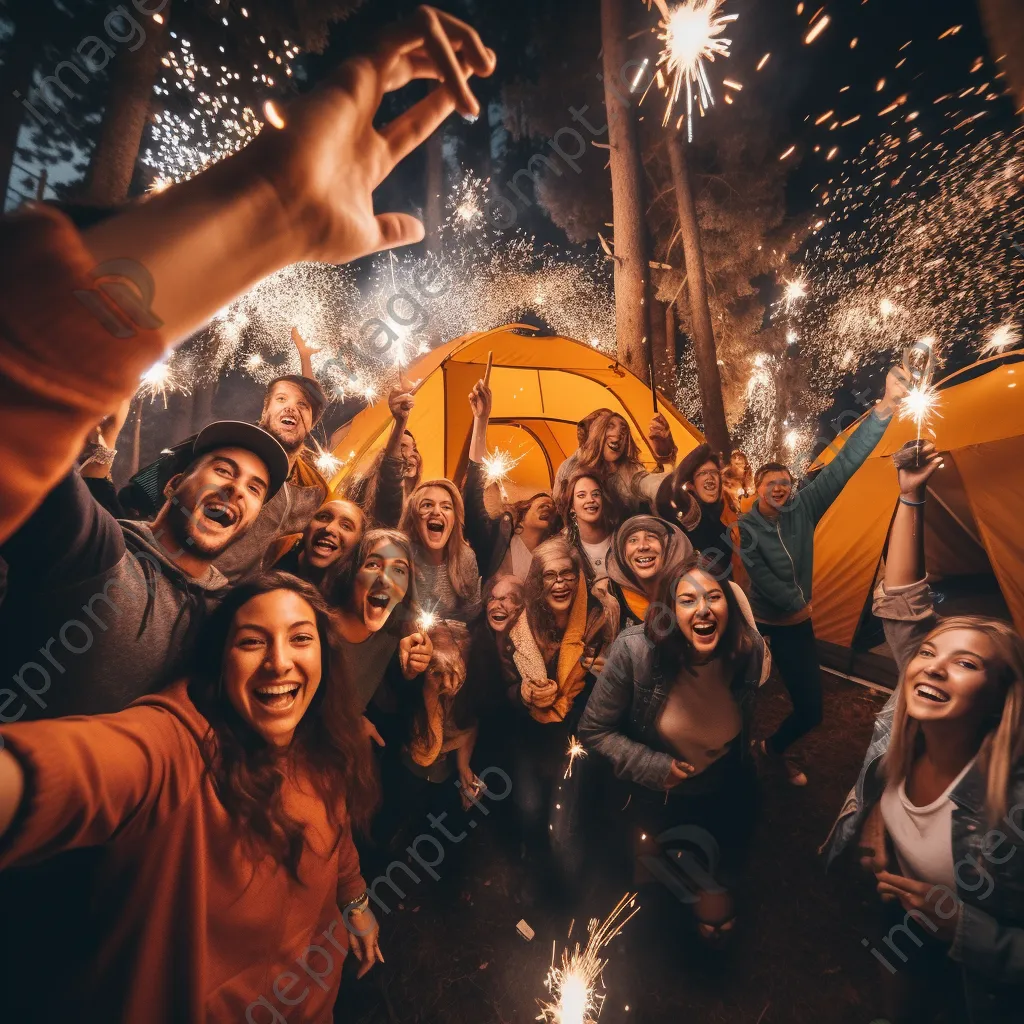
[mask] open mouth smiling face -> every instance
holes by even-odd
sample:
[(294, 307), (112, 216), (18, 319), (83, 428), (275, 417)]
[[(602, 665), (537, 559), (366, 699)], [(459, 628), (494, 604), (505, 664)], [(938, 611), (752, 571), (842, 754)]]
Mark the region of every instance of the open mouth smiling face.
[(502, 580), (495, 584), (488, 599), (486, 608), (487, 622), (494, 633), (503, 633), (514, 623), (522, 609), (522, 600), (521, 591), (512, 580)]
[(596, 523), (600, 520), (603, 508), (603, 493), (597, 481), (590, 478), (582, 478), (575, 486), (573, 496), (573, 508), (578, 520), (591, 524)]
[(359, 611), (366, 627), (372, 633), (379, 631), (387, 622), (394, 608), (403, 601), (408, 591), (411, 567), (404, 554), (392, 545), (385, 543), (368, 555), (356, 575), (353, 591), (355, 608)]
[(362, 514), (349, 501), (332, 501), (326, 503), (316, 513), (304, 533), (303, 543), (307, 562), (316, 569), (325, 569), (350, 553), (358, 543), (362, 533)]
[(559, 558), (552, 561), (545, 569), (542, 576), (546, 601), (551, 609), (556, 612), (567, 610), (572, 603), (579, 577), (578, 572), (570, 558)]
[(269, 744), (287, 747), (319, 687), (322, 673), (321, 644), (314, 611), (302, 597), (290, 590), (278, 590), (256, 596), (242, 606), (236, 614), (225, 654), (223, 673), (225, 692), (240, 717)]
[(287, 450), (294, 450), (307, 436), (312, 426), (312, 408), (306, 394), (297, 385), (284, 381), (276, 383), (268, 395), (261, 425), (280, 441)]
[(967, 628), (939, 629), (927, 637), (907, 666), (904, 683), (904, 694), (909, 715), (918, 720), (952, 719), (987, 714), (994, 699), (994, 687), (989, 682), (991, 674), (989, 667), (996, 661), (996, 650), (990, 638), (980, 631)]
[(626, 560), (639, 580), (644, 581), (652, 579), (660, 570), (662, 565), (663, 545), (662, 539), (657, 533), (641, 530), (629, 535), (625, 541), (624, 550)]
[(680, 580), (676, 588), (675, 609), (677, 622), (685, 640), (691, 645), (699, 656), (710, 656), (715, 651), (728, 623), (729, 611), (722, 585), (704, 573), (695, 571), (689, 573)]
[(452, 498), (444, 488), (436, 487), (428, 487), (418, 499), (417, 507), (420, 541), (425, 547), (435, 550), (441, 550), (445, 548), (451, 535), (455, 522), (455, 511)]
[(617, 462), (626, 450), (629, 432), (628, 425), (619, 417), (613, 417), (609, 423), (606, 433), (602, 453), (604, 460), (610, 462)]
[(718, 501), (721, 493), (721, 474), (717, 465), (710, 461), (701, 466), (695, 474), (693, 480), (697, 497), (702, 501), (709, 504)]

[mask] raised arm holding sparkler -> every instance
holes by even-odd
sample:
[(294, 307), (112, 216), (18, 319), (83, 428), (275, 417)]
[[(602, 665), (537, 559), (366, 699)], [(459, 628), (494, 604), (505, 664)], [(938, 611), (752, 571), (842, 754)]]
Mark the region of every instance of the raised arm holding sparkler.
[(291, 330), (291, 340), (297, 351), (300, 359), (300, 372), (302, 376), (316, 380), (312, 365), (312, 356), (320, 351), (320, 347), (315, 347), (303, 338), (297, 327), (293, 326)]

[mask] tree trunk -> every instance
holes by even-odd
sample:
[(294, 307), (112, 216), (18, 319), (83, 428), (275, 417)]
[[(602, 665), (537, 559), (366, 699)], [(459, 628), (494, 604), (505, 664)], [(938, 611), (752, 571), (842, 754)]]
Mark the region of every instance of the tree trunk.
[(651, 342), (656, 385), (661, 391), (666, 391), (666, 346), (664, 310), (665, 304), (654, 297), (653, 284), (649, 290), (648, 306), (649, 318), (648, 330)]
[(697, 369), (705, 436), (714, 449), (722, 453), (728, 453), (730, 445), (714, 336), (707, 294), (706, 272), (695, 203), (683, 138), (677, 134), (668, 141), (673, 184), (675, 192), (683, 244), (691, 313), (692, 337)]
[(666, 303), (664, 308), (665, 322), (666, 352), (666, 362), (668, 374), (668, 382), (666, 386), (669, 394), (674, 394), (678, 370), (677, 337), (677, 329), (673, 303)]
[(84, 195), (87, 201), (103, 205), (115, 205), (127, 198), (152, 100), (154, 82), (161, 55), (165, 48), (166, 25), (170, 10), (169, 6), (164, 9), (162, 24), (147, 18), (145, 39), (135, 52), (123, 47), (112, 62), (108, 93), (98, 140), (90, 161)]
[(1019, 0), (979, 0), (982, 21), (989, 41), (991, 55), (994, 61), (999, 61), (998, 69), (1005, 71), (1017, 113), (1024, 114), (1024, 19)]
[(647, 377), (645, 345), (647, 315), (645, 302), (649, 275), (643, 200), (643, 174), (634, 112), (629, 91), (620, 78), (620, 71), (627, 62), (626, 41), (627, 33), (626, 0), (601, 0), (601, 18), (603, 53), (603, 78), (607, 120), (613, 208), (614, 240), (614, 279), (617, 351), (619, 361), (643, 379)]
[[(5, 205), (13, 164), (16, 154), (18, 137), (26, 116), (31, 116), (23, 105), (23, 100), (30, 100), (34, 68), (42, 47), (46, 22), (46, 4), (41, 0), (12, 7), (8, 13), (14, 25), (14, 34), (7, 42), (5, 62), (0, 66), (0, 179), (3, 183)], [(40, 116), (46, 117), (46, 106), (41, 104)]]
[(442, 128), (438, 128), (426, 142), (426, 199), (424, 207), (424, 216), (425, 238), (428, 251), (435, 254), (439, 253), (441, 245), (441, 227), (444, 217), (445, 172), (443, 152), (444, 133)]

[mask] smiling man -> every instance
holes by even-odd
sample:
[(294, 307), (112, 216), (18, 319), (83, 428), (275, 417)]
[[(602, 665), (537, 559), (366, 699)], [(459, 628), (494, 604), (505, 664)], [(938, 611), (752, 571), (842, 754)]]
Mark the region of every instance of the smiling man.
[(113, 712), (174, 680), (194, 647), (201, 622), (229, 584), (214, 563), (251, 530), (266, 503), (281, 490), (288, 472), (288, 457), (277, 440), (255, 424), (220, 420), (202, 430), (163, 489), (164, 503), (152, 523), (116, 520), (91, 497), (77, 470), (71, 472), (0, 551), (9, 566), (9, 590), (0, 612), (0, 634), (6, 638), (0, 658), (0, 723), (63, 715)]
[(288, 374), (271, 381), (267, 388), (259, 426), (277, 440), (288, 457), (288, 479), (274, 497), (266, 503), (244, 541), (231, 547), (217, 562), (217, 566), (232, 583), (273, 563), (264, 557), (273, 543), (283, 536), (304, 531), (327, 496), (328, 484), (305, 456), (307, 439), (326, 407), (327, 399), (313, 376)]

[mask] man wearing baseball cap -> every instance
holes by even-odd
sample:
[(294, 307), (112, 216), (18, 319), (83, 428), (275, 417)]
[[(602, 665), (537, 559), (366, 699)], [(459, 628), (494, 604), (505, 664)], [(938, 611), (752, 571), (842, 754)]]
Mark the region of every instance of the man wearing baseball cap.
[(0, 654), (0, 723), (73, 714), (117, 712), (137, 698), (161, 688), (178, 677), (194, 647), (201, 625), (230, 583), (215, 564), (252, 528), (266, 504), (281, 492), (290, 469), (287, 453), (273, 436), (256, 425), (235, 421), (217, 421), (204, 428), (178, 457), (178, 469), (163, 486), (164, 502), (152, 523), (116, 520), (92, 498), (76, 468), (46, 497), (37, 511), (0, 549), (9, 567), (8, 593), (0, 611), (0, 634), (6, 638)]

